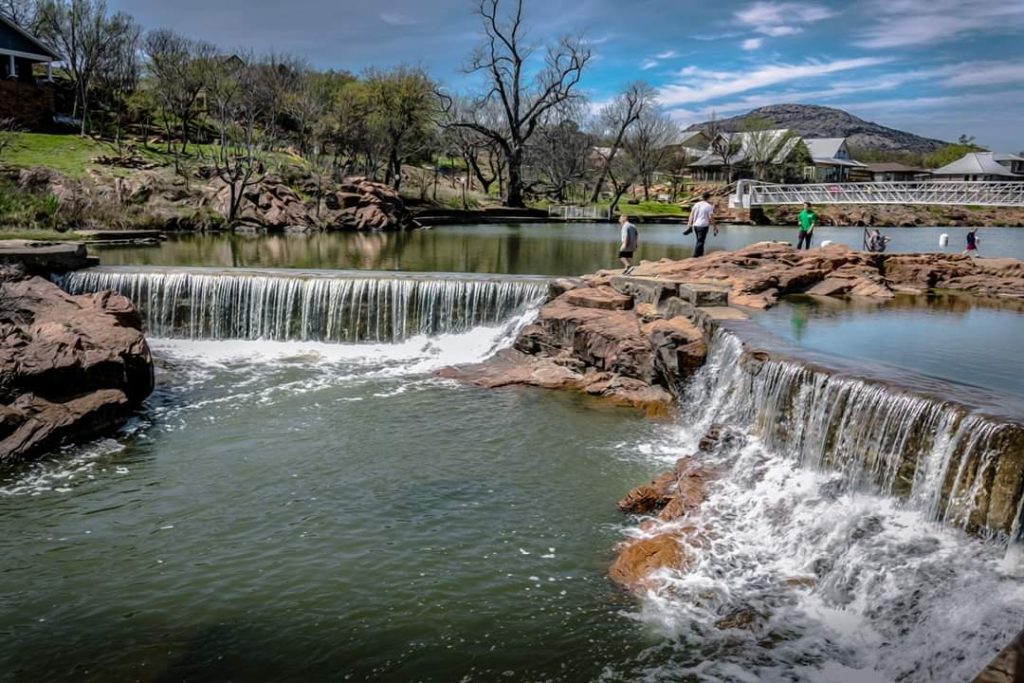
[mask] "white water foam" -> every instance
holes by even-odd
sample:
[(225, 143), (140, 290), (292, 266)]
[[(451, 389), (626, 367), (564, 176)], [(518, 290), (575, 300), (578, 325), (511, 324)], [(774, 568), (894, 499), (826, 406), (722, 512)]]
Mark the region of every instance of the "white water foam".
[(295, 363), (301, 364), (338, 365), (369, 370), (373, 377), (394, 377), (429, 373), (449, 365), (482, 362), (500, 350), (511, 345), (521, 329), (536, 318), (536, 308), (527, 312), (502, 325), (476, 327), (466, 332), (432, 336), (420, 335), (398, 343), (340, 344), (317, 342), (260, 340), (189, 340), (158, 338), (150, 340), (154, 353), (174, 359), (194, 361), (205, 365), (222, 366), (235, 363), (258, 364)]
[[(1024, 587), (1001, 544), (974, 537), (942, 523), (933, 494), (915, 487), (909, 500), (891, 496), (885, 477), (877, 485), (848, 467), (821, 467), (810, 429), (798, 441), (769, 427), (780, 416), (763, 414), (779, 403), (748, 381), (738, 381), (736, 349), (719, 347), (693, 384), (686, 417), (659, 440), (632, 449), (660, 463), (670, 463), (682, 454), (695, 452), (697, 442), (711, 424), (722, 421), (740, 434), (735, 444), (701, 456), (717, 473), (694, 523), (701, 530), (700, 541), (683, 542), (691, 564), (683, 571), (664, 571), (662, 587), (645, 595), (637, 617), (668, 641), (644, 654), (652, 663), (646, 674), (649, 680), (686, 679), (705, 681), (809, 681), (817, 683), (876, 681), (970, 681), (1024, 625)], [(947, 450), (960, 436), (936, 439), (914, 486), (934, 485), (949, 460)], [(868, 426), (879, 439), (904, 444), (904, 436)], [(869, 407), (883, 399), (875, 394)]]

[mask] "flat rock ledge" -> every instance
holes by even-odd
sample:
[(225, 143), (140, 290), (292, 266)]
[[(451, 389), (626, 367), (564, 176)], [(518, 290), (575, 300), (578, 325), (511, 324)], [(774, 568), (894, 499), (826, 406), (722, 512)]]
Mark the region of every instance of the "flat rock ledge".
[(548, 301), (541, 309), (535, 322), (523, 329), (512, 348), (479, 365), (444, 368), (439, 375), (491, 388), (514, 385), (576, 390), (655, 415), (665, 415), (689, 376), (705, 362), (710, 335), (721, 323), (748, 319), (750, 309), (765, 309), (777, 304), (782, 296), (799, 293), (867, 299), (891, 299), (898, 293), (922, 293), (939, 290), (1024, 303), (1024, 262), (1012, 259), (974, 259), (958, 255), (930, 254), (870, 254), (838, 245), (800, 252), (783, 243), (763, 242), (730, 252), (716, 252), (695, 260), (642, 262), (628, 278), (617, 271), (603, 271), (580, 278), (560, 278), (551, 282)]
[(0, 465), (32, 459), (59, 447), (101, 436), (120, 428), (154, 388), (153, 363), (136, 310), (128, 299), (113, 292), (71, 296), (43, 277), (27, 276), (22, 268), (0, 267)]

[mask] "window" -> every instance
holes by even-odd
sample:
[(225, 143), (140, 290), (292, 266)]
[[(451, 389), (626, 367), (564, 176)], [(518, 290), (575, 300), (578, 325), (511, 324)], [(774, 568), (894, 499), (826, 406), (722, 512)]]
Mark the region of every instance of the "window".
[(815, 166), (805, 166), (803, 169), (803, 178), (806, 180), (817, 180), (817, 170)]

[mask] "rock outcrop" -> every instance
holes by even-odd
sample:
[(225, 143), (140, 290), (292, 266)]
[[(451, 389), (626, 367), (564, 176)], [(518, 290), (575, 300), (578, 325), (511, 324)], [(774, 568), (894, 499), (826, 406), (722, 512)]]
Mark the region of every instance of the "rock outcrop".
[[(112, 175), (106, 170), (92, 170), (81, 178), (72, 178), (51, 169), (31, 168), (8, 172), (21, 192), (52, 194), (59, 207), (58, 215), (67, 228), (99, 227), (103, 229), (140, 227), (167, 230), (196, 230), (223, 227), (230, 213), (231, 189), (210, 167), (197, 169), (187, 184), (167, 169), (133, 170), (126, 175)], [(322, 230), (407, 230), (417, 225), (398, 193), (390, 186), (361, 178), (350, 178), (340, 183), (318, 182), (300, 169), (288, 167), (282, 174), (270, 174), (244, 190), (235, 217), (242, 228), (252, 230), (303, 232)]]
[(26, 460), (66, 444), (91, 438), (119, 429), (153, 389), (153, 366), (149, 348), (140, 330), (140, 320), (130, 300), (111, 292), (73, 296), (41, 277), (30, 277), (11, 269), (0, 269), (0, 464)]
[[(306, 232), (320, 229), (333, 230), (402, 230), (414, 227), (412, 218), (397, 192), (389, 186), (362, 178), (353, 178), (337, 186), (329, 185), (323, 192), (310, 179), (300, 183), (302, 192), (313, 199), (305, 199), (294, 189), (278, 178), (269, 177), (245, 190), (237, 215), (243, 225), (273, 231)], [(209, 194), (212, 208), (223, 216), (228, 215), (230, 200), (230, 188), (220, 180), (214, 180)], [(319, 213), (316, 205), (321, 193)]]
[(551, 282), (548, 303), (540, 310), (536, 321), (522, 330), (512, 350), (504, 352), (481, 365), (444, 369), (441, 375), (491, 387), (519, 384), (549, 388), (572, 389), (662, 414), (687, 378), (705, 362), (709, 334), (721, 322), (747, 319), (745, 308), (763, 309), (775, 305), (783, 295), (802, 293), (868, 300), (890, 300), (898, 293), (922, 293), (939, 290), (1024, 303), (1024, 263), (1011, 259), (974, 259), (958, 255), (928, 254), (877, 254), (855, 251), (841, 245), (798, 252), (786, 243), (761, 242), (735, 251), (716, 252), (701, 258), (675, 261), (642, 262), (629, 277), (607, 270), (578, 279), (564, 278)]

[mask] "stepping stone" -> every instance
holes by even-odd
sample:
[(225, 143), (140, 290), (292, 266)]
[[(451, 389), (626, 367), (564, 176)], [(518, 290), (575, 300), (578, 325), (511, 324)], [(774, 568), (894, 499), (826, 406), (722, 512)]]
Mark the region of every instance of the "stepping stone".
[(571, 290), (564, 295), (565, 301), (571, 305), (585, 308), (609, 310), (630, 310), (633, 305), (632, 297), (621, 294), (610, 287), (603, 286), (601, 287), (590, 287)]
[(616, 276), (611, 278), (611, 286), (620, 293), (632, 297), (639, 303), (647, 303), (658, 305), (664, 300), (677, 294), (677, 283), (654, 278), (626, 276)]
[(678, 292), (679, 297), (698, 307), (715, 306), (727, 306), (729, 289), (727, 286), (693, 283), (679, 283)]

